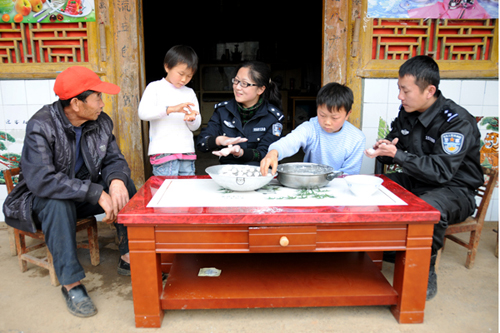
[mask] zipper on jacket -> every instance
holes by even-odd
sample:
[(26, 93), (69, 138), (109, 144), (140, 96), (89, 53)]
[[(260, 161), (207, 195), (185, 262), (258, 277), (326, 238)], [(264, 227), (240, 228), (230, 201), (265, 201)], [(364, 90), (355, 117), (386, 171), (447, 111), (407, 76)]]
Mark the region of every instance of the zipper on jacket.
[(88, 148), (86, 144), (84, 148), (82, 145), (82, 140), (86, 134), (86, 133), (90, 131), (91, 130), (86, 127), (82, 130), (82, 135), (80, 141), (80, 146), (81, 152), (84, 162), (85, 165), (90, 176), (92, 182), (94, 177), (93, 168), (92, 171), (88, 162), (87, 151), (85, 148)]
[(70, 171), (71, 178), (75, 178), (76, 174), (74, 168), (75, 168), (76, 160), (76, 134), (73, 128), (71, 128), (71, 131), (73, 135), (72, 141), (73, 139), (72, 145), (72, 149), (73, 155), (71, 160)]

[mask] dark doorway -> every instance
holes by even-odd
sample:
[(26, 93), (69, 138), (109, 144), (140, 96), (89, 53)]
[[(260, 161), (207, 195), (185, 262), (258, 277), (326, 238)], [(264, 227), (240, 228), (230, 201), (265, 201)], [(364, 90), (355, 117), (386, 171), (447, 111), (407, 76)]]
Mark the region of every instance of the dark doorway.
[[(273, 1), (256, 0), (251, 2), (238, 0), (222, 0), (197, 2), (164, 1), (165, 6), (159, 7), (157, 2), (143, 1), (146, 83), (160, 79), (166, 75), (163, 69), (163, 58), (170, 47), (179, 44), (191, 45), (199, 55), (200, 63), (197, 75), (189, 85), (198, 93), (200, 108), (213, 108), (214, 102), (232, 98), (232, 92), (229, 81), (222, 88), (211, 82), (207, 76), (212, 75), (217, 70), (203, 69), (205, 65), (232, 64), (237, 65), (246, 60), (256, 59), (268, 63), (273, 71), (273, 79), (281, 86), (284, 102), (283, 107), (288, 114), (288, 130), (292, 123), (292, 103), (288, 102), (289, 96), (315, 96), (321, 85), (322, 19), (322, 1), (312, 0), (308, 2)], [(222, 89), (228, 94), (212, 94)], [(201, 83), (199, 74), (204, 75)], [(209, 119), (203, 119), (205, 124)]]
[[(280, 87), (282, 95), (283, 111), (286, 115), (284, 134), (315, 113), (315, 107), (308, 100), (315, 97), (321, 85), (322, 37), (323, 3), (319, 0), (300, 3), (280, 0), (263, 1), (220, 0), (199, 2), (163, 1), (164, 6), (158, 6), (158, 2), (143, 1), (143, 14), (146, 80), (146, 84), (164, 77), (163, 58), (170, 47), (180, 44), (189, 45), (194, 48), (200, 59), (198, 71), (188, 86), (195, 90), (199, 101), (203, 127), (209, 120), (215, 103), (233, 98), (231, 79), (237, 66), (246, 60), (259, 60), (268, 64), (272, 70), (273, 79)], [(196, 163), (196, 174), (203, 174), (206, 166), (218, 164), (218, 158), (211, 154), (199, 154)], [(147, 177), (151, 176), (150, 163), (145, 163)], [(303, 155), (299, 153), (296, 158), (300, 162)]]

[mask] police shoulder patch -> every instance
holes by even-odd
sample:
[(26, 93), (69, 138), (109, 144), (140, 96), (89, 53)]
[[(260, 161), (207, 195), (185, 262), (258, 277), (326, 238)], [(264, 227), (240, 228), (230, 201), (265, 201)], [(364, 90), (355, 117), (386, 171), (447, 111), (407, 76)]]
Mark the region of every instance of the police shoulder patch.
[(272, 106), (268, 109), (279, 121), (283, 121), (282, 120), (284, 117), (283, 113), (278, 109)]
[(463, 146), (464, 139), (464, 135), (460, 133), (449, 132), (441, 135), (441, 139), (442, 147), (445, 153), (452, 155), (456, 154), (460, 152)]
[(273, 135), (280, 137), (282, 132), (283, 128), (283, 125), (280, 123), (276, 123), (272, 125), (272, 131)]
[(214, 109), (216, 109), (222, 106), (224, 106), (228, 104), (230, 102), (228, 101), (223, 101), (225, 102), (221, 102), (214, 105)]
[(458, 114), (453, 112), (448, 109), (445, 109), (443, 112), (444, 117), (448, 120), (445, 121), (450, 122), (454, 119), (458, 117)]

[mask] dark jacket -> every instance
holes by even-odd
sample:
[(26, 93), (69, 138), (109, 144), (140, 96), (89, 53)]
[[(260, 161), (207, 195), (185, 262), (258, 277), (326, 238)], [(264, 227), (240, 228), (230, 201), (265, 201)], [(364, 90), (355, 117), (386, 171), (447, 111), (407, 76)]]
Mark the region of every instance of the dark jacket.
[(215, 145), (215, 140), (218, 136), (237, 137), (247, 138), (249, 141), (238, 144), (244, 151), (244, 155), (237, 159), (232, 155), (225, 157), (220, 157), (220, 164), (239, 164), (260, 165), (260, 160), (267, 154), (269, 145), (279, 139), (283, 130), (282, 122), (284, 118), (283, 112), (273, 105), (263, 101), (263, 103), (252, 118), (243, 126), (238, 109), (236, 99), (215, 104), (215, 110), (206, 128), (202, 129), (197, 140), (197, 149), (202, 152), (224, 149), (224, 147)]
[(386, 138), (392, 141), (396, 136), (399, 140), (396, 146), (398, 149), (394, 159), (387, 157), (378, 157), (379, 161), (388, 164), (396, 163), (400, 165), (405, 173), (428, 185), (439, 187), (445, 186), (469, 188), (473, 191), (483, 184), (483, 174), (480, 163), (480, 134), (477, 124), (476, 119), (463, 108), (452, 101), (443, 97), (440, 91), (438, 91), (438, 98), (432, 106), (422, 113), (418, 112), (407, 113), (402, 106), (398, 116), (391, 125), (391, 131)]
[(96, 121), (89, 121), (84, 124), (81, 139), (81, 150), (88, 173), (87, 177), (76, 178), (74, 173), (76, 140), (74, 129), (64, 113), (61, 103), (58, 101), (52, 104), (43, 106), (27, 123), (24, 145), (22, 152), (21, 171), (18, 184), (5, 200), (3, 207), (6, 223), (15, 228), (32, 232), (36, 231), (31, 209), (33, 197), (73, 200), (79, 202), (88, 202), (96, 205), (104, 187), (96, 183), (100, 176), (109, 184), (113, 179), (122, 179), (126, 185), (130, 175), (130, 170), (127, 163), (118, 146), (112, 133), (113, 123), (109, 116), (102, 112)]

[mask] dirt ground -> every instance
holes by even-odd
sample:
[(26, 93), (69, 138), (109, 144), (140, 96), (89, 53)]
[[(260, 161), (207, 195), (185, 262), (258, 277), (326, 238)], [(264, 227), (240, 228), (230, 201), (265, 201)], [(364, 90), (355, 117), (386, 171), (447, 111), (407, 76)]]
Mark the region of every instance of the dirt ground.
[[(96, 316), (83, 319), (72, 316), (67, 310), (59, 287), (51, 287), (47, 271), (30, 264), (27, 272), (21, 274), (16, 257), (10, 255), (6, 225), (0, 222), (0, 333), (109, 332), (262, 332), (447, 332), (498, 332), (498, 260), (494, 254), (497, 238), (493, 229), (497, 228), (497, 223), (487, 223), (484, 229), (475, 266), (471, 271), (464, 267), (466, 250), (449, 241), (441, 259), (438, 274), (438, 295), (431, 301), (427, 302), (425, 312), (425, 322), (421, 324), (398, 324), (386, 306), (258, 309), (206, 310), (186, 310), (166, 311), (161, 329), (135, 329), (132, 290), (129, 277), (119, 276), (116, 271), (119, 254), (114, 241), (114, 231), (104, 224), (100, 223), (99, 237), (101, 260), (100, 266), (91, 266), (87, 250), (81, 249), (79, 253), (80, 260), (86, 271), (87, 276), (83, 281), (99, 311)], [(390, 282), (394, 265), (384, 263), (383, 272)]]

